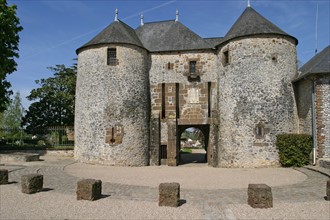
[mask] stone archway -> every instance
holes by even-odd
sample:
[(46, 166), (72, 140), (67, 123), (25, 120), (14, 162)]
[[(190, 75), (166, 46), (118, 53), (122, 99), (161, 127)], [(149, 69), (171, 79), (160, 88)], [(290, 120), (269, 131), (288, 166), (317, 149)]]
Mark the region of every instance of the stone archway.
[[(191, 163), (210, 163), (208, 156), (208, 151), (209, 129), (209, 125), (179, 125), (178, 128), (178, 137), (177, 135), (178, 140), (177, 142), (179, 155), (178, 160), (178, 164), (181, 165)], [(189, 140), (182, 140), (182, 138), (185, 138), (185, 132), (189, 131), (190, 129), (191, 133), (195, 132), (195, 135), (200, 137), (195, 137), (195, 140), (191, 140), (191, 143), (186, 144), (186, 146), (184, 146), (184, 142)], [(196, 140), (197, 138), (198, 142)]]

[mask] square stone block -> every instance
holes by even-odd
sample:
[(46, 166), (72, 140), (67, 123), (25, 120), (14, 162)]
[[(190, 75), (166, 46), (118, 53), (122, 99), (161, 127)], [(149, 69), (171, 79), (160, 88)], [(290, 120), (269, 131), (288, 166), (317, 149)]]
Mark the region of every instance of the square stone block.
[(89, 179), (84, 179), (77, 182), (77, 191), (76, 189), (77, 200), (89, 200), (91, 201), (96, 200), (101, 198), (102, 188), (102, 182), (101, 180)]
[(164, 206), (177, 207), (179, 206), (180, 196), (180, 184), (178, 183), (161, 183), (159, 186), (159, 206)]
[(326, 186), (326, 200), (329, 201), (330, 201), (330, 180), (328, 180)]
[(248, 187), (248, 203), (251, 207), (256, 208), (272, 208), (273, 206), (273, 199), (271, 189), (272, 188), (265, 184), (249, 184)]
[(43, 175), (39, 174), (26, 174), (28, 175), (23, 175), (21, 178), (22, 193), (31, 194), (36, 193), (42, 191), (43, 187)]
[(0, 169), (0, 185), (8, 184), (8, 170), (2, 169)]

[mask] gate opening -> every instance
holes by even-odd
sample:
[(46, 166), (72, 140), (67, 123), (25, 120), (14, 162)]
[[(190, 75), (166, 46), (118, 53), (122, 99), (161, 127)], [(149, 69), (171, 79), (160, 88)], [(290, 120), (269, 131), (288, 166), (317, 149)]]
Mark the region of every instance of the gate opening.
[[(195, 163), (207, 163), (207, 148), (208, 132), (204, 128), (204, 132), (199, 128), (195, 127), (191, 127), (187, 128), (181, 127), (180, 131), (181, 131), (179, 146), (179, 165)], [(206, 134), (205, 136), (205, 132), (207, 132), (207, 136)]]

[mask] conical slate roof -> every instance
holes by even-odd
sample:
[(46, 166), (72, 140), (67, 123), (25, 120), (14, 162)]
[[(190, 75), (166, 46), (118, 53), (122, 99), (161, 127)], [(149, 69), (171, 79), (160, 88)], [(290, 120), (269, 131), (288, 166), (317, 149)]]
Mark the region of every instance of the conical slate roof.
[(287, 36), (292, 38), (296, 41), (296, 45), (298, 43), (297, 39), (289, 35), (261, 15), (251, 7), (247, 7), (245, 10), (235, 23), (228, 32), (224, 38), (224, 39), (223, 43), (236, 38), (254, 35), (274, 34)]
[(171, 20), (169, 21), (164, 21), (158, 22), (146, 23), (142, 26), (136, 29), (137, 36), (139, 37), (145, 48), (151, 52), (170, 51), (180, 51), (187, 50), (204, 49), (208, 49), (213, 48), (205, 40), (193, 32), (188, 28), (182, 24), (178, 21)]
[(77, 53), (81, 49), (89, 46), (102, 44), (115, 43), (123, 43), (135, 45), (140, 47), (144, 47), (143, 46), (141, 42), (137, 36), (134, 30), (123, 22), (119, 20), (113, 22), (102, 31), (100, 33), (87, 43), (78, 49), (77, 48)]
[(319, 53), (317, 54), (312, 58), (305, 64), (298, 70), (301, 72), (301, 73), (295, 81), (297, 81), (303, 78), (313, 74), (319, 74), (330, 73), (330, 45), (324, 49)]

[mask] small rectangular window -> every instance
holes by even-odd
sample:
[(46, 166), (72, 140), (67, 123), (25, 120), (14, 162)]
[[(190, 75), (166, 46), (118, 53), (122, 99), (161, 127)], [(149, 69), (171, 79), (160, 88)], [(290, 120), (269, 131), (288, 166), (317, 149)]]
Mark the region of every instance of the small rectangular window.
[(229, 63), (229, 51), (227, 50), (223, 52), (223, 63), (224, 65), (228, 65)]
[(108, 48), (107, 53), (107, 65), (111, 65), (112, 66), (117, 65), (117, 59), (116, 52), (116, 48)]
[(192, 73), (196, 73), (196, 61), (190, 61), (189, 66), (189, 72)]

